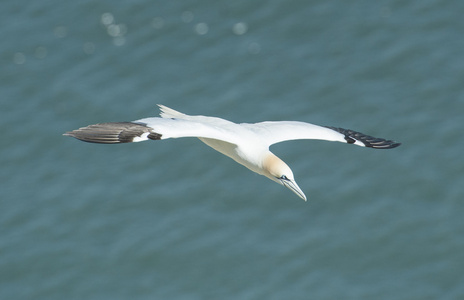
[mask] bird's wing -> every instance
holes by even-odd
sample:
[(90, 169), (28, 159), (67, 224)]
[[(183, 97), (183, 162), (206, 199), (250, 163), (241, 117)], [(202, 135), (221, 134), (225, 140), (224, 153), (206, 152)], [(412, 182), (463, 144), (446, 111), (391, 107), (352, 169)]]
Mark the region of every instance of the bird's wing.
[(381, 138), (377, 138), (354, 131), (335, 127), (325, 127), (303, 122), (293, 121), (268, 121), (254, 124), (239, 124), (259, 135), (268, 146), (277, 143), (290, 140), (309, 139), (336, 141), (353, 144), (361, 146), (379, 149), (384, 149), (395, 148), (401, 144), (390, 140), (386, 140)]
[(88, 142), (110, 144), (119, 143), (138, 142), (148, 140), (159, 140), (171, 138), (192, 137), (197, 137), (221, 140), (229, 143), (236, 144), (237, 140), (240, 136), (234, 133), (231, 127), (235, 126), (239, 128), (238, 124), (231, 123), (226, 126), (219, 124), (217, 126), (212, 122), (207, 123), (199, 121), (180, 119), (162, 118), (154, 117), (152, 118), (146, 118), (131, 122), (117, 122), (103, 123), (86, 126), (70, 132), (65, 133), (65, 135), (74, 137), (80, 140)]

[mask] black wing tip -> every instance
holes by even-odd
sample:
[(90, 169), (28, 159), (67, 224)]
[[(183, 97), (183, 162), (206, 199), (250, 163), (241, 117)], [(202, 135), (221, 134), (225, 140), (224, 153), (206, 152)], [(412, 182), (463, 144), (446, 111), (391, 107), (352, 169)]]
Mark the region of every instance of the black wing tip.
[(355, 131), (336, 127), (326, 126), (328, 128), (338, 132), (345, 135), (345, 139), (347, 143), (352, 144), (356, 143), (356, 140), (360, 142), (366, 147), (377, 149), (392, 149), (397, 147), (402, 144), (391, 140), (387, 140), (382, 138), (377, 138)]
[(134, 139), (142, 137), (142, 135), (147, 134), (147, 139), (157, 140), (161, 139), (161, 134), (153, 132), (151, 128), (143, 124), (128, 122), (111, 122), (109, 123), (101, 123), (87, 126), (63, 134), (63, 136), (69, 136), (85, 142), (93, 143), (106, 144), (129, 143), (134, 141)]
[(379, 145), (373, 145), (372, 148), (381, 149), (391, 149), (396, 148), (402, 144), (389, 140), (387, 142), (386, 140), (383, 144)]
[(119, 139), (117, 135), (106, 136), (102, 136), (97, 134), (93, 134), (80, 129), (75, 130), (70, 132), (66, 132), (63, 136), (69, 136), (84, 142), (92, 143), (105, 144), (126, 143), (130, 141), (124, 141)]
[(393, 142), (393, 145), (392, 143), (389, 149), (392, 149), (397, 147), (401, 145), (403, 143)]

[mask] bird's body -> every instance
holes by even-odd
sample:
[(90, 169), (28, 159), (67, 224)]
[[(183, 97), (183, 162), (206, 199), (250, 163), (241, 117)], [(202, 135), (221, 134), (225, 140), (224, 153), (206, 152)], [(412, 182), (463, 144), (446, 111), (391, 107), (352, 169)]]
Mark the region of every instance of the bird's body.
[(116, 122), (91, 125), (64, 134), (88, 142), (111, 144), (116, 143), (138, 142), (148, 140), (162, 140), (171, 138), (196, 137), (210, 147), (243, 165), (252, 171), (265, 176), (276, 182), (289, 188), (305, 201), (306, 197), (296, 183), (291, 170), (282, 160), (269, 151), (269, 147), (273, 144), (283, 141), (301, 139), (314, 139), (343, 142), (371, 148), (384, 149), (395, 148), (401, 144), (391, 141), (372, 137), (350, 130), (340, 128), (319, 126), (303, 122), (290, 121), (270, 122), (264, 122), (251, 124), (245, 123), (238, 124), (230, 121), (215, 117), (195, 116), (186, 115), (159, 104), (161, 111), (161, 117), (146, 118), (130, 122)]

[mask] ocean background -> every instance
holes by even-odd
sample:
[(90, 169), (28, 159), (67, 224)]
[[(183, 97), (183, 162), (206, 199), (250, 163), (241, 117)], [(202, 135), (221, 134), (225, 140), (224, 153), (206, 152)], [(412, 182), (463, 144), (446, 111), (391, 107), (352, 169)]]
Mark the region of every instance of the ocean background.
[[(0, 2), (0, 299), (460, 299), (464, 299), (464, 115), (464, 0), (421, 0), (337, 1), (333, 0), (259, 1), (133, 1), (5, 0)], [(158, 115), (158, 102), (185, 113), (216, 116), (237, 122), (258, 122), (266, 120), (295, 120), (341, 127), (403, 143), (394, 150), (376, 150), (325, 141), (293, 141), (275, 145), (270, 149), (290, 166), (309, 202), (304, 202), (286, 188), (248, 170), (193, 138), (118, 145), (87, 144), (61, 135), (65, 132), (98, 122), (127, 121)]]

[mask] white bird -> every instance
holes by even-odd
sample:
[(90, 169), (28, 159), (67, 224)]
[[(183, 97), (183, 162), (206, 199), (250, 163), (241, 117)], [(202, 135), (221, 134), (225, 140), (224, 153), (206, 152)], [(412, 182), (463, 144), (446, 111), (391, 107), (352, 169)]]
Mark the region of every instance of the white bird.
[(198, 137), (202, 142), (246, 167), (252, 171), (265, 176), (289, 189), (306, 201), (306, 197), (295, 181), (292, 171), (288, 165), (270, 151), (269, 147), (273, 144), (289, 140), (308, 139), (335, 141), (378, 149), (391, 149), (401, 145), (393, 141), (369, 136), (355, 131), (335, 127), (319, 126), (308, 123), (295, 121), (269, 121), (251, 124), (247, 123), (238, 124), (221, 118), (204, 116), (192, 116), (184, 114), (159, 104), (161, 118), (157, 117), (146, 118), (130, 122), (119, 122), (101, 123), (81, 128), (64, 134), (86, 142), (109, 144), (136, 142), (151, 140), (162, 140), (171, 138)]

